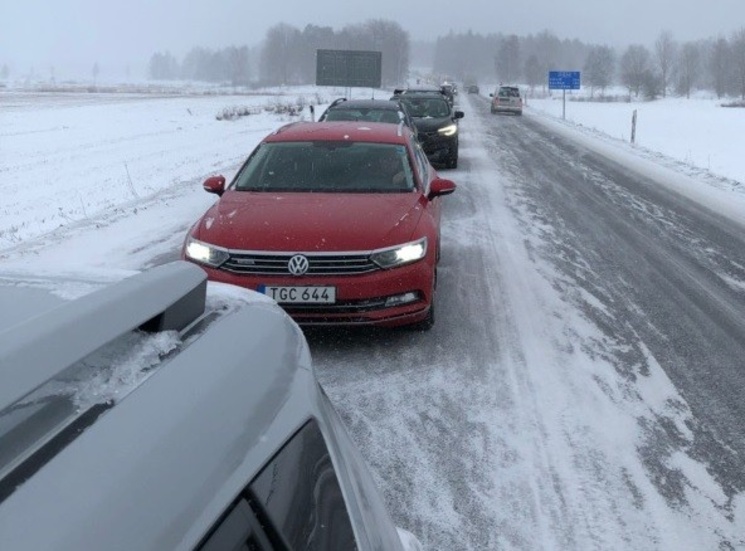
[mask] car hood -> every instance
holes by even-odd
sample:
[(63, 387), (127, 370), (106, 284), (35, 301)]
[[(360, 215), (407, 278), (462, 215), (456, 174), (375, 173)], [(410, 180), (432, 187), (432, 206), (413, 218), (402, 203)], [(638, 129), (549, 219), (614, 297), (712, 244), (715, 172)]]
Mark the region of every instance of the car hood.
[(432, 132), (437, 130), (454, 122), (450, 117), (427, 117), (423, 118), (415, 118), (414, 122), (419, 132)]
[(265, 193), (228, 191), (199, 221), (193, 231), (194, 237), (204, 242), (234, 250), (261, 250), (306, 252), (317, 251), (354, 251), (371, 250), (399, 244), (418, 237), (414, 232), (424, 210), (423, 197), (418, 193), (366, 194), (294, 193)]

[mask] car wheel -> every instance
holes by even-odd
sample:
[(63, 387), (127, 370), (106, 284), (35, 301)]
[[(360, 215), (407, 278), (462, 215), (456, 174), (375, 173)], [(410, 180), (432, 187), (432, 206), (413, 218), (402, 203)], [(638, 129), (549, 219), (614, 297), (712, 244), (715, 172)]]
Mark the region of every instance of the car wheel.
[(454, 148), (450, 150), (449, 154), (445, 160), (445, 166), (448, 168), (458, 168), (458, 144), (456, 143)]

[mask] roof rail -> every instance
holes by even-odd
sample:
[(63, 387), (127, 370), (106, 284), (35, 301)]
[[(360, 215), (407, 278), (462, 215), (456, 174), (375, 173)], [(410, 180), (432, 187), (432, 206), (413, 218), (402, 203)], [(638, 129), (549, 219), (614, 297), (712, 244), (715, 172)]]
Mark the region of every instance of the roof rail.
[(207, 276), (203, 269), (186, 261), (175, 261), (140, 273), (109, 286), (62, 305), (10, 328), (0, 333), (0, 411), (16, 402), (63, 371), (118, 337), (135, 329), (150, 331), (182, 330), (202, 315), (205, 311)]

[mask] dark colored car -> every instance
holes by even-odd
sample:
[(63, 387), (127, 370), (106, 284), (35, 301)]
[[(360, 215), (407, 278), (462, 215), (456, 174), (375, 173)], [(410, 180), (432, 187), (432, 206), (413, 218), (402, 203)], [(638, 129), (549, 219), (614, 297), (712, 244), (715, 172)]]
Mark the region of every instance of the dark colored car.
[(467, 86), (467, 93), (470, 94), (479, 94), (480, 90), (478, 86), (479, 85), (473, 84)]
[[(362, 457), (316, 379), (308, 346), (301, 330), (274, 301), (244, 289), (208, 282), (204, 271), (191, 263), (178, 261), (139, 273), (113, 284), (89, 284), (80, 280), (56, 282), (38, 279), (7, 284), (0, 279), (0, 303), (15, 315), (0, 318), (0, 548), (12, 551), (134, 549), (141, 550), (306, 549), (412, 550), (420, 548), (415, 538), (394, 525)], [(70, 301), (69, 293), (85, 286), (95, 289)]]
[(398, 100), (348, 100), (343, 97), (333, 101), (319, 118), (319, 122), (324, 121), (362, 121), (391, 123), (396, 124), (403, 122), (416, 134), (417, 130), (413, 120), (405, 106)]
[(400, 88), (394, 89), (393, 95), (397, 96), (405, 94), (418, 94), (443, 93), (442, 87), (434, 85), (421, 84), (421, 85), (412, 86), (404, 88)]
[(459, 143), (458, 120), (464, 117), (463, 111), (455, 110), (442, 93), (438, 92), (432, 92), (426, 93), (417, 91), (411, 92), (406, 91), (397, 96), (400, 101), (405, 104), (418, 129), (418, 138), (427, 156), (432, 163), (440, 164), (448, 168), (457, 168), (459, 153)]
[(457, 93), (457, 88), (455, 84), (445, 83), (440, 86), (440, 92), (444, 95), (451, 105), (454, 105), (455, 97)]
[(228, 187), (223, 176), (213, 176), (204, 183), (204, 189), (221, 197), (189, 231), (182, 252), (183, 258), (202, 265), (212, 280), (255, 289), (275, 299), (300, 325), (346, 325), (413, 326), (428, 330), (434, 323), (435, 295), (440, 247), (441, 196), (454, 192), (454, 182), (440, 178), (427, 159), (417, 139), (405, 125), (365, 122), (298, 123), (287, 125), (267, 136), (253, 151)]
[(523, 101), (518, 87), (502, 85), (494, 93), (489, 95), (492, 99), (491, 106), (491, 114), (502, 113), (512, 113), (518, 115), (522, 115), (523, 105)]

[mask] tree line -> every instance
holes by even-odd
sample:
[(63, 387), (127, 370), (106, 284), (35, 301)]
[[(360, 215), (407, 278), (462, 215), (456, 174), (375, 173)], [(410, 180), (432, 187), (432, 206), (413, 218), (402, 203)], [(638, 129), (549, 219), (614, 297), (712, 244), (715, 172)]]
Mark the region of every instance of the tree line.
[(332, 27), (308, 25), (302, 30), (284, 23), (277, 24), (268, 30), (260, 47), (251, 49), (246, 46), (212, 50), (204, 48), (193, 48), (180, 63), (171, 53), (156, 53), (151, 57), (148, 67), (148, 77), (158, 80), (170, 80), (181, 79), (225, 83), (236, 85), (289, 85), (315, 83), (316, 73), (315, 55), (317, 49), (369, 50), (382, 52), (382, 85), (395, 85), (406, 81), (409, 70), (410, 41), (408, 33), (397, 23), (377, 18), (358, 25), (349, 25), (336, 32)]
[(585, 44), (577, 40), (562, 40), (548, 30), (535, 35), (522, 36), (497, 34), (451, 33), (436, 40), (433, 68), (435, 72), (463, 81), (476, 81), (480, 78), (496, 78), (500, 82), (525, 83), (532, 87), (547, 87), (547, 75), (550, 70), (580, 70), (583, 86), (589, 87), (592, 95), (598, 90), (602, 96), (608, 87), (618, 84), (624, 86), (630, 95), (652, 99), (672, 93), (688, 97), (694, 89), (712, 90), (721, 98), (728, 95), (739, 96), (745, 101), (745, 27), (727, 37), (722, 35), (708, 40), (677, 42), (670, 31), (662, 31), (651, 49), (639, 44), (630, 45), (621, 52), (607, 45)]

